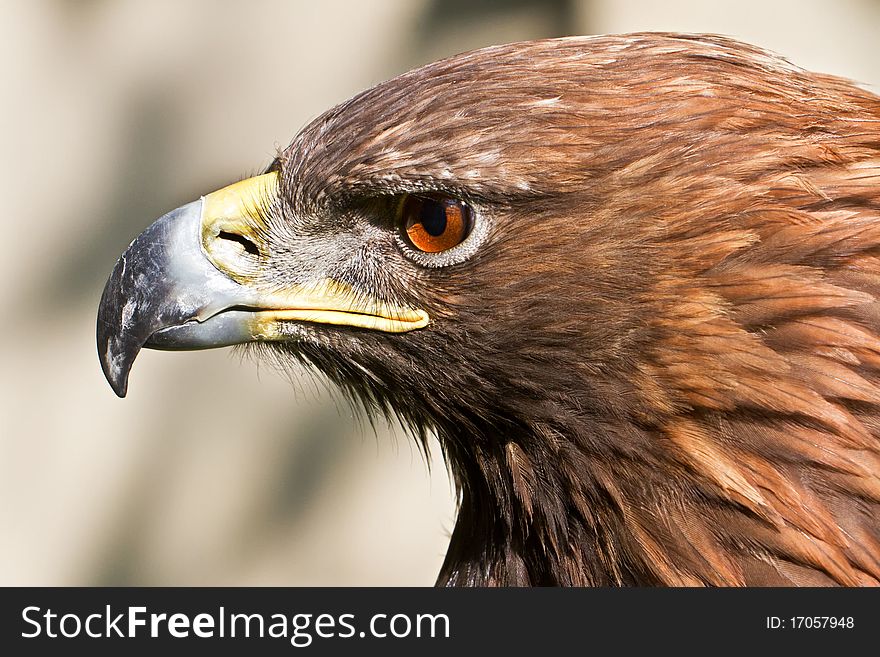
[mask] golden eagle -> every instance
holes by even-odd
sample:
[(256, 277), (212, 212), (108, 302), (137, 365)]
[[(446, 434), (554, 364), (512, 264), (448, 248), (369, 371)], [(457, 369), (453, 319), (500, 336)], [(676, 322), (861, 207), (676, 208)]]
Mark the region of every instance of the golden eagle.
[(380, 84), (327, 112), (302, 130), (265, 173), (210, 194), (162, 217), (131, 243), (108, 280), (98, 314), (98, 348), (105, 374), (118, 395), (125, 395), (130, 367), (140, 348), (190, 349), (254, 342), (262, 352), (312, 365), (374, 412), (399, 415), (419, 438), (436, 431), (458, 489), (459, 513), (439, 585), (877, 585), (880, 575), (880, 98), (842, 79), (808, 72), (756, 47), (710, 35), (634, 34), (535, 41), (486, 48), (434, 63)]

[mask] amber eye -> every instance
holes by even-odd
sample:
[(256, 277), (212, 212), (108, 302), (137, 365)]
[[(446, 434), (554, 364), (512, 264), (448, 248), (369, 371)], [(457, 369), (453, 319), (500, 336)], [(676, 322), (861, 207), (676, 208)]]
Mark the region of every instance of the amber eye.
[(428, 253), (437, 253), (453, 248), (465, 240), (472, 229), (472, 211), (468, 205), (456, 199), (407, 196), (403, 202), (401, 219), (403, 228), (409, 241), (415, 248)]

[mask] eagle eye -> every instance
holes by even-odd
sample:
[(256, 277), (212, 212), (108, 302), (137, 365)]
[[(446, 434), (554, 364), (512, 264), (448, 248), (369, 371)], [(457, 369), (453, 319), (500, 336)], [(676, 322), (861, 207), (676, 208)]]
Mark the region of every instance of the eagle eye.
[(424, 197), (409, 195), (403, 199), (401, 210), (401, 226), (407, 240), (414, 248), (427, 253), (439, 253), (450, 249), (462, 243), (469, 235), (473, 226), (473, 214), (471, 209), (466, 203), (450, 197)]

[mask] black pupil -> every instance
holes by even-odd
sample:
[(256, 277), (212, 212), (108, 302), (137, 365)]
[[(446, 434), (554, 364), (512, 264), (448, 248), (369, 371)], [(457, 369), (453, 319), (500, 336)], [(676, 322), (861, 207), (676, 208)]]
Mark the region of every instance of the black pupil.
[(447, 226), (446, 209), (443, 203), (430, 199), (424, 199), (419, 215), (420, 222), (427, 233), (432, 236), (436, 237), (442, 235), (445, 231)]

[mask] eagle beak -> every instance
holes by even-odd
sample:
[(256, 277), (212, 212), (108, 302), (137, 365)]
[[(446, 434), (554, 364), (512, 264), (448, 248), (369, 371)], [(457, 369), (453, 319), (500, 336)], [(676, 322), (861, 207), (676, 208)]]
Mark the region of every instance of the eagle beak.
[(278, 173), (269, 173), (236, 183), (165, 214), (135, 239), (117, 262), (105, 286), (99, 306), (97, 321), (97, 346), (104, 374), (117, 396), (125, 397), (130, 369), (141, 348), (188, 350), (220, 347), (257, 340), (290, 340), (284, 324), (293, 321), (332, 324), (398, 333), (425, 327), (429, 319), (423, 310), (395, 306), (354, 293), (348, 286), (328, 278), (284, 289), (260, 290), (253, 282), (268, 253), (262, 239), (265, 211), (278, 201)]

